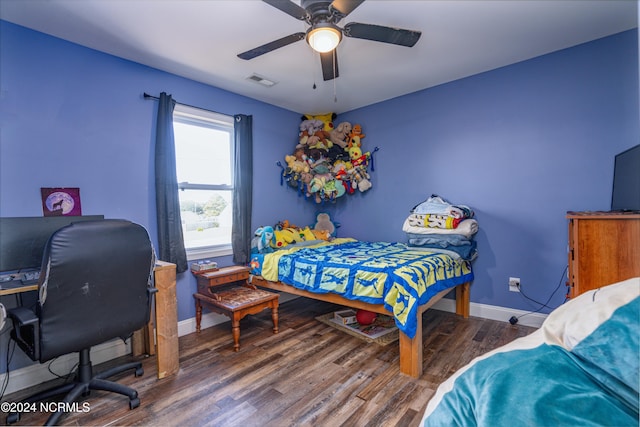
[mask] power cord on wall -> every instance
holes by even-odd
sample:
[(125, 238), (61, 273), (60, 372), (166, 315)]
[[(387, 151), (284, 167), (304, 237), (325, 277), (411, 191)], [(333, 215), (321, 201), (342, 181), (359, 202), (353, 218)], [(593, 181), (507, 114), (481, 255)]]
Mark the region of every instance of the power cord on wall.
[[(6, 370), (4, 379), (0, 391), (0, 402), (2, 399), (7, 389), (9, 381), (10, 374), (10, 370), (9, 368), (13, 355), (15, 351), (15, 342), (11, 339), (7, 340), (6, 363)], [(9, 330), (7, 330), (0, 335), (5, 335)], [(10, 345), (13, 343), (13, 346)]]
[[(509, 320), (509, 324), (513, 325), (517, 324), (520, 318), (530, 314), (536, 313), (545, 308), (550, 308), (548, 309), (553, 310), (558, 307), (551, 307), (547, 305), (553, 297), (560, 288), (568, 269), (568, 264), (563, 270), (563, 271), (558, 284), (556, 288), (544, 304), (526, 295), (523, 291), (521, 285), (518, 285), (518, 289), (523, 297), (541, 306), (536, 310), (523, 314), (519, 316), (512, 316)], [(563, 304), (568, 299), (564, 299)]]
[(59, 358), (57, 357), (53, 359), (47, 364), (47, 369), (51, 374), (59, 379), (63, 379), (65, 383), (66, 383), (75, 378), (77, 367), (78, 369), (78, 363), (74, 364), (74, 365), (67, 374), (61, 375), (57, 373), (52, 370), (52, 364)]

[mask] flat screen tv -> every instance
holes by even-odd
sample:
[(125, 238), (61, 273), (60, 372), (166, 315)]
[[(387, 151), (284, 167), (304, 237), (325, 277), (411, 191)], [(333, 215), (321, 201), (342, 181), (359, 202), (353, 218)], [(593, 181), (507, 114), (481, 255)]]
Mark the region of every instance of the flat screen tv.
[(640, 211), (640, 144), (639, 144), (615, 156), (611, 210), (616, 211)]
[(50, 236), (59, 229), (74, 222), (105, 219), (103, 215), (91, 215), (87, 216), (63, 216), (41, 217), (0, 217), (0, 272), (18, 271), (28, 269), (39, 269), (41, 266), (44, 248)]

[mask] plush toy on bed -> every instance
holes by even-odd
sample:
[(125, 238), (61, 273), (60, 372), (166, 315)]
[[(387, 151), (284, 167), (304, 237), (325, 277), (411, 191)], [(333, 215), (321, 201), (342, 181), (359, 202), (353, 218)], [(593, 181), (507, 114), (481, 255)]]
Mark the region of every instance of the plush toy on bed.
[(335, 237), (336, 228), (337, 228), (335, 224), (331, 221), (329, 214), (325, 213), (319, 213), (316, 218), (316, 222), (313, 228), (314, 231), (326, 231), (330, 237)]
[(275, 243), (274, 236), (274, 231), (273, 227), (269, 226), (260, 227), (254, 232), (255, 237), (251, 240), (251, 253), (268, 253), (273, 252), (273, 248), (271, 246), (272, 243)]
[(306, 227), (304, 228), (299, 230), (299, 232), (304, 241), (310, 241), (317, 240), (315, 235), (311, 229), (309, 228), (311, 227)]
[(327, 230), (311, 230), (314, 235), (315, 240), (321, 240), (328, 241), (332, 238)]
[(281, 249), (287, 246), (287, 245), (302, 242), (304, 239), (300, 232), (298, 228), (290, 227), (289, 228), (279, 229), (274, 230), (274, 241), (271, 246), (276, 249)]

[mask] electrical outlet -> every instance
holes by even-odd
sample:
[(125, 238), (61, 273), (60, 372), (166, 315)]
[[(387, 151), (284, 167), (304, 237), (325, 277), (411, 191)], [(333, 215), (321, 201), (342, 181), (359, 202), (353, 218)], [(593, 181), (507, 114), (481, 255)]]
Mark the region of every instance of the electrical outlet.
[(520, 292), (520, 278), (512, 277), (510, 277), (509, 280), (509, 291), (514, 292)]

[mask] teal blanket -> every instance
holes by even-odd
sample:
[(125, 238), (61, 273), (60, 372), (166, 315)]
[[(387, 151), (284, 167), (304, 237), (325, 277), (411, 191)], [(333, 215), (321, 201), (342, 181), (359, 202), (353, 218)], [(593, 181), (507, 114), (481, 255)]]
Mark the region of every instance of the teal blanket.
[(640, 339), (640, 277), (586, 293), (560, 307), (546, 319), (540, 330), (472, 361), (440, 386), (427, 407), (421, 423), (425, 426), (638, 426)]
[(342, 244), (300, 249), (292, 253), (281, 256), (278, 262), (278, 281), (315, 293), (335, 293), (349, 299), (384, 305), (394, 316), (398, 328), (412, 339), (416, 332), (418, 307), (426, 302), (438, 292), (474, 280), (470, 261), (456, 260), (449, 256), (412, 248), (400, 243), (350, 241)]

